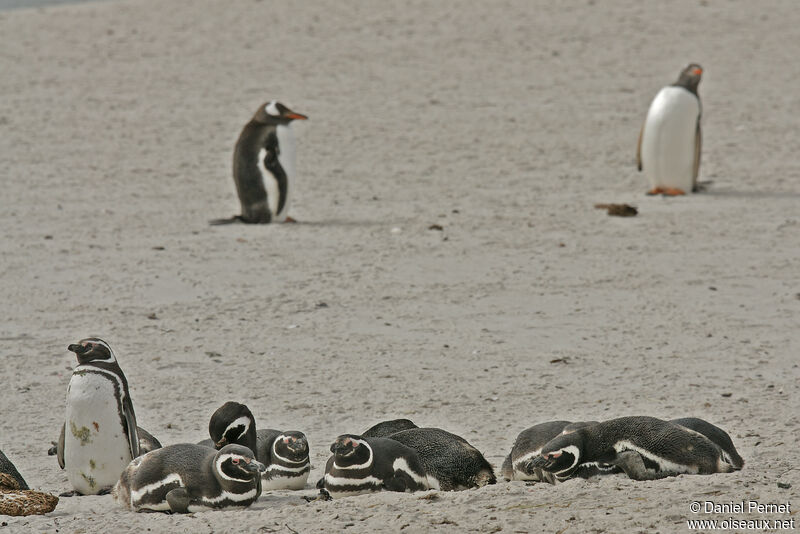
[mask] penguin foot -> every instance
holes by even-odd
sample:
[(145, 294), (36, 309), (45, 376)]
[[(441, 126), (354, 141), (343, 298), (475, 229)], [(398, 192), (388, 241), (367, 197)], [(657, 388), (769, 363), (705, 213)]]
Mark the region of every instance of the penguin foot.
[(687, 194), (682, 190), (677, 188), (665, 187), (656, 187), (648, 192), (647, 194), (650, 195), (678, 196), (681, 196)]
[(318, 501), (328, 501), (332, 500), (332, 497), (328, 491), (324, 488), (320, 488), (319, 494), (314, 497), (304, 496), (303, 498), (307, 503)]
[(100, 490), (97, 494), (98, 495), (110, 495), (112, 492), (113, 488), (112, 487), (108, 487)]
[(61, 497), (69, 497), (82, 496), (82, 494), (76, 490), (72, 490), (70, 491), (64, 492), (59, 494), (58, 496)]
[(57, 453), (57, 443), (55, 442), (51, 442), (51, 443), (53, 446), (52, 447), (48, 449), (47, 454), (50, 456), (56, 455)]
[(618, 454), (613, 464), (623, 470), (628, 477), (633, 480), (655, 480), (668, 477), (671, 473), (660, 472), (656, 472), (647, 468), (642, 457), (638, 452), (632, 451), (624, 451)]
[(288, 215), (284, 221), (286, 223), (297, 223), (297, 220), (289, 216)]

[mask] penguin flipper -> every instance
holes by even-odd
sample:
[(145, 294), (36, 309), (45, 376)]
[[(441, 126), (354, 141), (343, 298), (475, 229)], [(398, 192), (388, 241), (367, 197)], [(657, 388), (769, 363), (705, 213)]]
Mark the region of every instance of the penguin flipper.
[(175, 513), (188, 513), (188, 509), (190, 502), (190, 497), (188, 491), (183, 487), (179, 487), (171, 490), (166, 494), (166, 499), (171, 511)]
[(622, 469), (629, 478), (633, 480), (655, 480), (668, 477), (672, 474), (666, 472), (649, 470), (645, 465), (643, 457), (637, 452), (628, 450), (619, 453), (612, 463), (610, 463)]
[(636, 156), (637, 164), (638, 171), (642, 171), (641, 148), (643, 136), (645, 125), (643, 122), (638, 139)]
[(699, 191), (697, 180), (699, 173), (701, 159), (702, 141), (702, 134), (700, 121), (698, 117), (696, 128), (694, 157), (692, 191), (695, 192)]
[(408, 474), (401, 471), (396, 471), (394, 476), (384, 481), (383, 488), (388, 491), (399, 492), (413, 491), (417, 486)]
[(141, 427), (137, 427), (137, 431), (139, 442), (139, 448), (140, 454), (145, 454), (154, 450), (162, 448), (160, 441), (147, 431)]
[(61, 429), (59, 438), (55, 448), (56, 448), (56, 453), (59, 466), (63, 470), (65, 467), (64, 453), (65, 435), (65, 422)]
[(123, 401), (122, 406), (123, 414), (126, 424), (127, 435), (131, 454), (131, 458), (137, 458), (140, 454), (140, 448), (135, 415), (130, 398), (126, 396)]

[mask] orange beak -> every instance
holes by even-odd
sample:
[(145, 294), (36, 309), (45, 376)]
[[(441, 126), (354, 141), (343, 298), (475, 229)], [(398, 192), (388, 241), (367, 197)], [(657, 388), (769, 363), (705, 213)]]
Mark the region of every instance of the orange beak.
[(286, 113), (285, 117), (288, 118), (295, 120), (306, 120), (309, 118), (306, 116), (298, 113), (292, 112), (287, 114)]
[(693, 70), (693, 74), (697, 75), (701, 75), (703, 72), (704, 71), (700, 68), (697, 68)]

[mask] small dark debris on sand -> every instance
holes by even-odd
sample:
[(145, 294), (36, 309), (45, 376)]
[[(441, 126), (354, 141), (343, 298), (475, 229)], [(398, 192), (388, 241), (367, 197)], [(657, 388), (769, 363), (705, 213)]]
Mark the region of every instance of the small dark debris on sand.
[(626, 204), (608, 204), (603, 203), (599, 204), (595, 204), (594, 208), (601, 209), (606, 209), (609, 216), (631, 217), (636, 216), (638, 212), (637, 208)]

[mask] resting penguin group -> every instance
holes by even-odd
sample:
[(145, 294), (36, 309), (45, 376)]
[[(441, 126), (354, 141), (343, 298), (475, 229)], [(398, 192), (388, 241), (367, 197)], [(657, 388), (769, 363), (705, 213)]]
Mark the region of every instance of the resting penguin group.
[(702, 474), (725, 473), (741, 469), (744, 464), (727, 432), (699, 418), (684, 418), (667, 421), (645, 416), (628, 416), (601, 422), (570, 423), (566, 421), (555, 421), (538, 424), (522, 432), (518, 437), (502, 468), (502, 475), (509, 480), (534, 480), (554, 483), (572, 478), (611, 474), (623, 472), (630, 478), (636, 480), (650, 480), (683, 474)]

